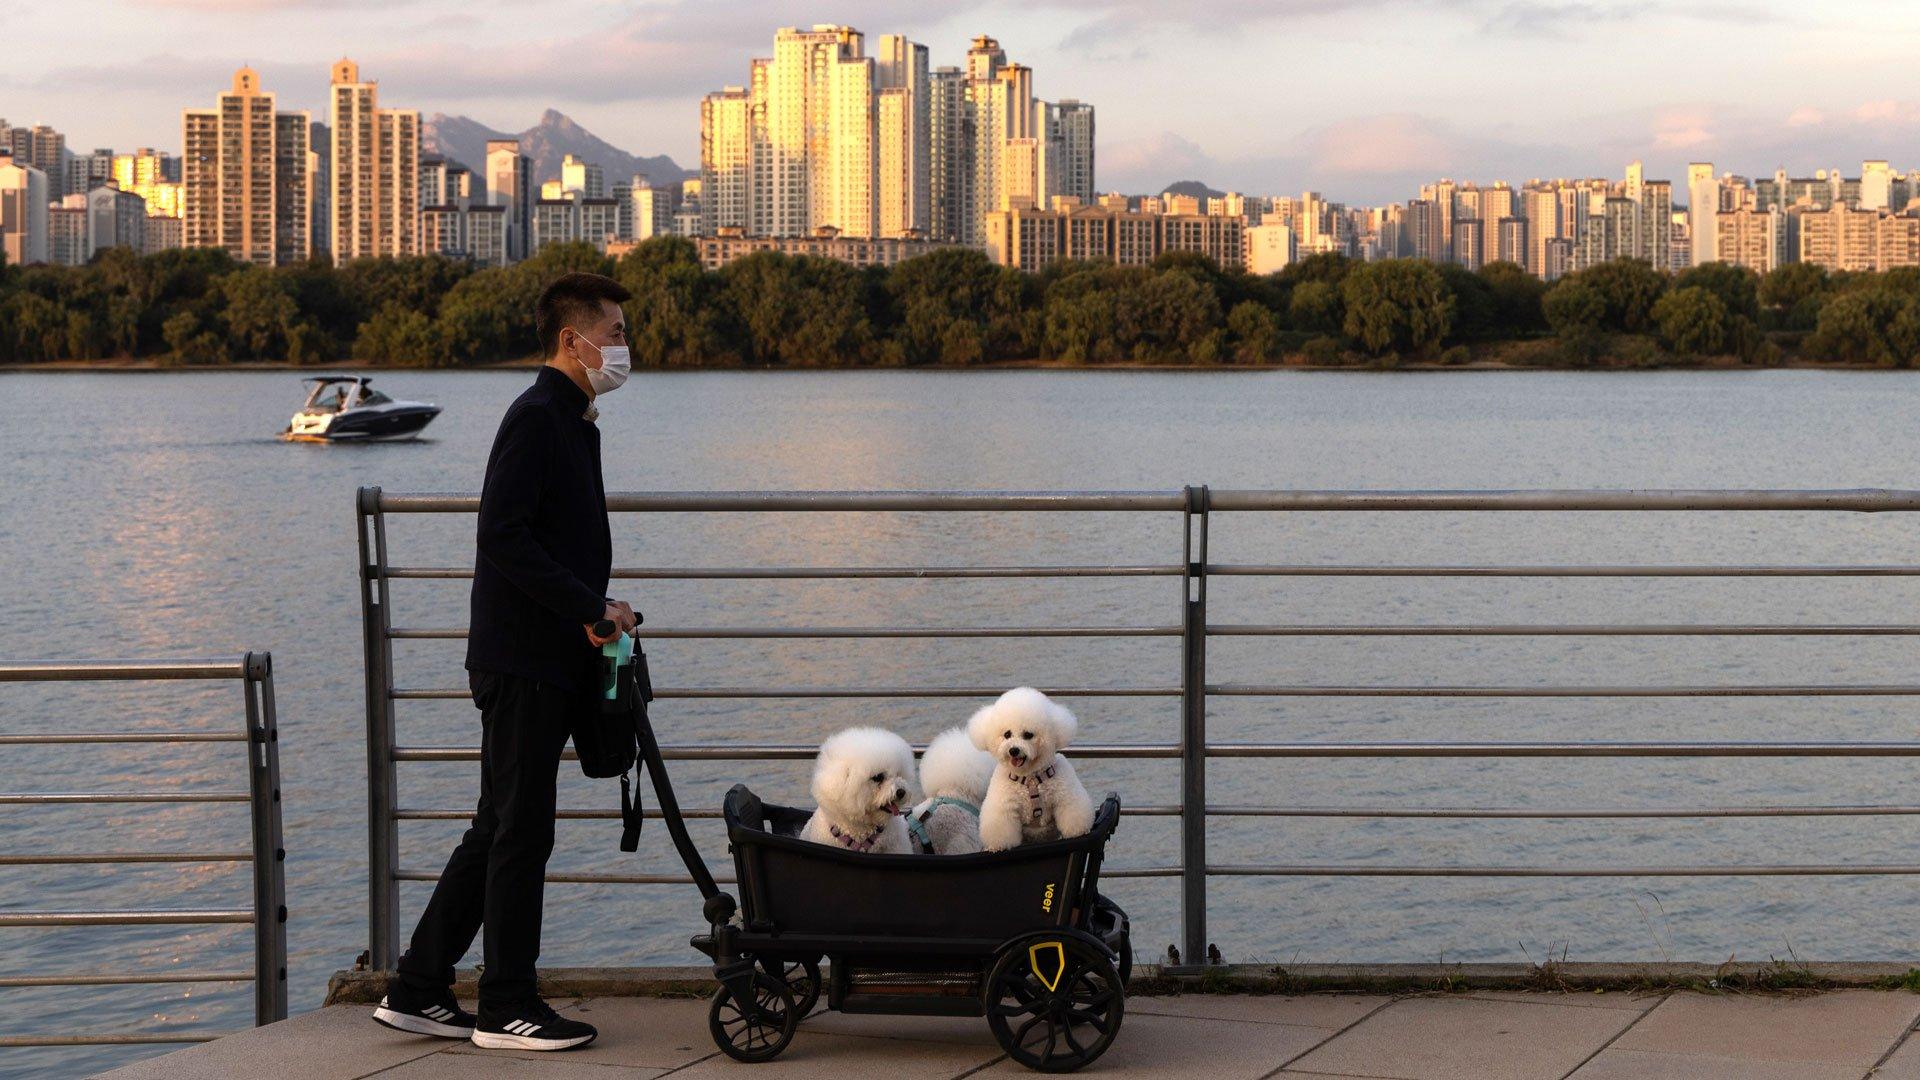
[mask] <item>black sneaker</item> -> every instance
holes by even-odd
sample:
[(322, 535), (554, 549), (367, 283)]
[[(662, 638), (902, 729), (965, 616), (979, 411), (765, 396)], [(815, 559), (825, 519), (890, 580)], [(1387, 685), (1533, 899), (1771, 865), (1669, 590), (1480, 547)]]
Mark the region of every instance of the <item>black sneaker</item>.
[(388, 992), (372, 1016), (376, 1022), (398, 1031), (455, 1039), (466, 1039), (472, 1036), (476, 1027), (475, 1017), (461, 1009), (450, 990), (442, 989), (436, 993), (411, 990), (396, 980), (389, 984)]
[(597, 1030), (589, 1024), (561, 1017), (543, 1001), (536, 998), (526, 1004), (492, 1013), (483, 1013), (471, 1035), (472, 1044), (487, 1049), (517, 1049), (541, 1051), (561, 1051), (585, 1046), (597, 1038)]

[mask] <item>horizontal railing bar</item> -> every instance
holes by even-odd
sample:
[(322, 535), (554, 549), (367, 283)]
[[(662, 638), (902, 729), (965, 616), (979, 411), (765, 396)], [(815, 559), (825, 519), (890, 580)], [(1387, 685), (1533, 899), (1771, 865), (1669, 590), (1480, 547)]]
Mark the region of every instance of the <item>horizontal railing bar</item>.
[[(699, 687), (695, 688), (655, 688), (653, 696), (659, 699), (883, 699), (997, 698), (1006, 687), (870, 687), (848, 688), (822, 687)], [(1180, 687), (1042, 687), (1042, 692), (1054, 697), (1178, 697), (1181, 693)], [(395, 688), (390, 694), (396, 700), (465, 700), (471, 697), (470, 690), (458, 688)]]
[[(1184, 491), (1023, 491), (902, 490), (898, 491), (679, 491), (607, 493), (606, 504), (609, 512), (652, 512), (991, 511), (1180, 511), (1187, 505)], [(478, 512), (479, 495), (464, 493), (379, 493), (376, 510), (389, 513)]]
[(181, 743), (246, 741), (248, 737), (244, 732), (222, 731), (192, 732), (172, 732), (0, 733), (0, 746), (29, 745), (126, 743)]
[(0, 910), (0, 927), (25, 927), (103, 925), (162, 925), (228, 923), (252, 923), (255, 916), (250, 909), (222, 909), (200, 910), (173, 909), (169, 910), (68, 911), (20, 911)]
[[(473, 811), (453, 808), (402, 808), (394, 811), (392, 815), (395, 820), (449, 820), (464, 821), (473, 817)], [(616, 809), (561, 809), (556, 812), (556, 818), (563, 820), (622, 820), (622, 814)], [(1178, 816), (1181, 811), (1177, 805), (1159, 805), (1155, 806), (1122, 807), (1121, 816)], [(688, 819), (721, 819), (722, 811), (681, 809), (681, 816)], [(646, 808), (643, 812), (646, 820), (661, 820), (664, 816), (661, 811)]]
[(1920, 874), (1920, 864), (1821, 865), (1581, 866), (1551, 867), (1513, 866), (1436, 866), (1312, 864), (1306, 865), (1209, 865), (1206, 873), (1215, 876), (1343, 876), (1578, 877), (1851, 876), (1906, 875)]
[[(1690, 819), (1732, 817), (1890, 816), (1920, 814), (1920, 805), (1800, 806), (1706, 806), (1661, 808), (1605, 807), (1567, 808), (1490, 807), (1267, 806), (1223, 805), (1207, 807), (1208, 816), (1252, 817), (1490, 819), (1657, 818)], [(617, 811), (608, 815), (618, 819)]]
[(194, 803), (247, 802), (251, 796), (246, 792), (0, 792), (0, 805), (163, 803)]
[(224, 983), (253, 982), (257, 976), (251, 971), (180, 971), (174, 972), (120, 973), (107, 972), (54, 975), (28, 975), (0, 976), (0, 988), (193, 983)]
[(1375, 742), (1371, 743), (1278, 743), (1256, 744), (1214, 743), (1205, 748), (1207, 756), (1224, 758), (1303, 757), (1572, 757), (1595, 756), (1692, 757), (1817, 757), (1822, 756), (1901, 757), (1920, 756), (1920, 743), (1744, 742), (1598, 742), (1466, 743)]
[[(1118, 626), (947, 627), (891, 627), (887, 626), (803, 627), (727, 627), (641, 628), (635, 636), (642, 639), (800, 639), (877, 638), (881, 639), (960, 638), (1043, 638), (1179, 636), (1182, 632), (1181, 626)], [(395, 639), (465, 639), (469, 632), (460, 628), (394, 628), (388, 635)]]
[(1372, 686), (1220, 684), (1206, 686), (1206, 694), (1225, 696), (1312, 697), (1477, 698), (1672, 697), (1901, 696), (1920, 695), (1920, 685), (1900, 684), (1874, 685), (1799, 685), (1531, 686)]
[(0, 1048), (57, 1047), (107, 1045), (183, 1044), (210, 1042), (232, 1032), (209, 1033), (158, 1033), (146, 1035), (131, 1034), (93, 1035), (0, 1036)]
[(1767, 565), (1729, 566), (1705, 565), (1595, 565), (1577, 566), (1523, 565), (1431, 565), (1427, 566), (1207, 564), (1207, 574), (1217, 576), (1450, 577), (1751, 577), (1920, 576), (1920, 565), (1842, 565), (1820, 566)]
[(1255, 490), (1209, 489), (1208, 508), (1214, 511), (1832, 511), (1875, 512), (1920, 510), (1920, 491), (1877, 488), (1852, 489), (1772, 490), (1470, 490)]
[(252, 852), (87, 852), (83, 853), (16, 854), (12, 853), (0, 853), (0, 866), (71, 865), (141, 863), (197, 863), (250, 862), (253, 857)]
[(246, 677), (245, 662), (239, 658), (170, 660), (126, 659), (88, 661), (84, 660), (36, 660), (0, 661), (0, 682), (69, 681), (121, 681), (238, 679)]
[[(662, 757), (668, 760), (752, 761), (759, 760), (810, 760), (816, 756), (819, 747), (812, 744), (682, 744), (661, 747)], [(1180, 756), (1177, 744), (1075, 744), (1072, 748), (1073, 757), (1126, 759), (1171, 758)], [(468, 761), (479, 760), (479, 747), (448, 747), (401, 746), (393, 748), (392, 755), (394, 761)], [(573, 750), (563, 750), (563, 760), (576, 760)], [(924, 746), (915, 746), (916, 753), (924, 750)]]
[(1884, 624), (1564, 624), (1334, 625), (1232, 624), (1208, 626), (1207, 633), (1216, 636), (1689, 636), (1839, 636), (1920, 635), (1920, 625)]
[[(1083, 565), (959, 567), (955, 566), (806, 567), (686, 568), (662, 567), (613, 568), (610, 575), (613, 579), (663, 580), (770, 579), (993, 579), (1178, 576), (1185, 568), (1175, 564), (1101, 566)], [(472, 568), (450, 567), (387, 567), (381, 575), (389, 579), (465, 579), (473, 577)]]
[[(544, 879), (549, 883), (584, 884), (684, 885), (695, 883), (687, 874), (588, 873), (566, 872), (549, 872)], [(1103, 867), (1100, 875), (1104, 877), (1174, 877), (1180, 874), (1179, 867)], [(435, 882), (439, 880), (440, 871), (402, 868), (395, 871), (394, 878), (404, 881)], [(736, 878), (728, 874), (715, 874), (714, 881), (721, 884), (737, 884)]]

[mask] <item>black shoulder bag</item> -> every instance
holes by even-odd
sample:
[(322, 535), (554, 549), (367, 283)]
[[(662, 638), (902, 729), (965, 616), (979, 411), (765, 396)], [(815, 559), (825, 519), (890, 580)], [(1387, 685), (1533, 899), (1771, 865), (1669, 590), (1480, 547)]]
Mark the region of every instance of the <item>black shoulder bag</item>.
[[(619, 777), (621, 784), (621, 814), (623, 827), (620, 850), (636, 852), (643, 819), (640, 794), (631, 777), (639, 757), (640, 733), (646, 722), (646, 707), (653, 695), (645, 657), (636, 640), (629, 661), (621, 664), (611, 657), (601, 656), (596, 708), (585, 709), (576, 717), (572, 738), (581, 769), (586, 777), (600, 779)], [(613, 628), (611, 623), (595, 627), (596, 633), (609, 634)]]

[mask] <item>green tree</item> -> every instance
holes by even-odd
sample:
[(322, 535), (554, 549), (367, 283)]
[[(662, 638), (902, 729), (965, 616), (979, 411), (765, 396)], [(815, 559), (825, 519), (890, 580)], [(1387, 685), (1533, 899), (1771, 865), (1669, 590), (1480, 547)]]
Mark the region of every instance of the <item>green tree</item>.
[(1653, 327), (1652, 307), (1667, 287), (1666, 277), (1643, 260), (1616, 259), (1589, 267), (1571, 276), (1596, 291), (1602, 299), (1605, 309), (1603, 324), (1607, 329), (1632, 333), (1645, 332)]
[(1233, 357), (1241, 363), (1264, 363), (1274, 359), (1280, 354), (1281, 336), (1280, 320), (1266, 304), (1244, 299), (1228, 312), (1227, 324), (1233, 343)]
[(732, 331), (720, 302), (721, 282), (701, 266), (697, 249), (690, 241), (675, 237), (656, 237), (640, 243), (617, 264), (614, 275), (634, 296), (625, 308), (634, 363), (645, 366), (695, 365), (730, 359), (735, 355)]
[(1305, 332), (1323, 334), (1338, 333), (1343, 325), (1345, 314), (1343, 309), (1339, 284), (1324, 280), (1307, 280), (1295, 285), (1291, 290), (1288, 308), (1288, 320), (1291, 327)]
[(1713, 355), (1722, 352), (1728, 340), (1731, 318), (1728, 307), (1717, 292), (1703, 285), (1690, 285), (1665, 294), (1656, 304), (1652, 313), (1664, 345), (1682, 355)]
[(1449, 291), (1439, 269), (1424, 260), (1396, 259), (1363, 264), (1346, 275), (1340, 286), (1344, 310), (1344, 331), (1348, 337), (1373, 354), (1429, 352), (1447, 336), (1454, 316), (1455, 296)]
[(354, 345), (354, 354), (357, 359), (401, 366), (418, 367), (444, 366), (451, 363), (439, 325), (424, 312), (396, 303), (389, 303), (378, 310), (361, 328)]
[(1488, 264), (1479, 271), (1479, 278), (1487, 285), (1492, 307), (1492, 337), (1509, 339), (1534, 335), (1546, 329), (1542, 301), (1547, 288), (1547, 284), (1515, 263), (1501, 261)]
[(220, 280), (219, 292), (231, 354), (250, 360), (271, 361), (285, 359), (289, 337), (300, 322), (298, 305), (286, 289), (285, 279), (271, 270), (249, 268), (229, 275)]
[(1589, 341), (1599, 333), (1605, 321), (1607, 312), (1606, 301), (1599, 291), (1578, 278), (1569, 277), (1560, 280), (1546, 292), (1543, 298), (1543, 317), (1555, 335), (1567, 341)]
[(1436, 265), (1443, 287), (1453, 300), (1449, 340), (1460, 342), (1487, 340), (1498, 336), (1496, 304), (1491, 287), (1482, 276), (1457, 264), (1441, 263)]
[(1674, 291), (1695, 287), (1704, 288), (1719, 298), (1729, 316), (1753, 319), (1759, 316), (1759, 276), (1747, 267), (1716, 261), (1690, 267), (1675, 277), (1671, 287)]
[(1915, 331), (1920, 329), (1920, 313), (1913, 310), (1919, 301), (1887, 289), (1859, 288), (1843, 291), (1829, 299), (1820, 310), (1816, 327), (1805, 343), (1805, 353), (1814, 359), (1888, 366), (1912, 366), (1916, 346)]
[(866, 355), (873, 339), (873, 328), (864, 300), (864, 284), (860, 270), (836, 260), (807, 256), (794, 257), (777, 252), (757, 252), (729, 264), (722, 272), (725, 301), (742, 330), (745, 359), (756, 364), (791, 366), (824, 366), (856, 363)]
[(1030, 349), (1023, 314), (1028, 302), (1028, 277), (1019, 270), (995, 265), (982, 252), (950, 247), (895, 265), (887, 280), (888, 298), (897, 320), (892, 333), (906, 363), (972, 364), (1024, 355)]

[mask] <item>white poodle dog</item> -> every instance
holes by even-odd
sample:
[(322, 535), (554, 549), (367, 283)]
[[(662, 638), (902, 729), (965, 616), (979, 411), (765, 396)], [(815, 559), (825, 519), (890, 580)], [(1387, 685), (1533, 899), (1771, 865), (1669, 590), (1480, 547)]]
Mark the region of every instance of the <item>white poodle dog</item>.
[(998, 760), (981, 812), (980, 835), (984, 850), (1003, 851), (1025, 843), (1083, 835), (1091, 828), (1095, 808), (1069, 761), (1060, 754), (1076, 734), (1077, 721), (1071, 712), (1030, 687), (1013, 688), (973, 715), (967, 728), (974, 744)]
[(916, 848), (924, 853), (943, 855), (980, 852), (980, 806), (988, 790), (995, 766), (993, 756), (975, 747), (965, 731), (954, 727), (935, 737), (920, 758), (919, 784), (926, 798), (910, 811), (905, 822)]
[(907, 854), (913, 851), (901, 813), (913, 791), (914, 763), (912, 747), (898, 735), (873, 727), (843, 729), (821, 744), (810, 785), (818, 807), (801, 832), (803, 839), (856, 851), (883, 854)]

